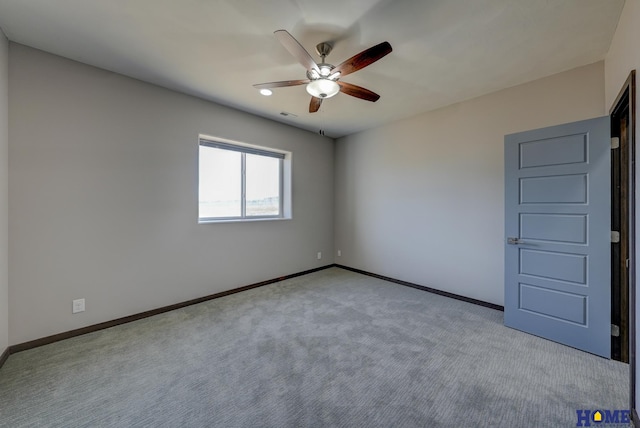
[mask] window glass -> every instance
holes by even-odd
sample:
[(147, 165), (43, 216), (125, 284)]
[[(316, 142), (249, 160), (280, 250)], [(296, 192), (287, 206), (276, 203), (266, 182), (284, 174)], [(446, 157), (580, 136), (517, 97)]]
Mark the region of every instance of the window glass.
[(209, 147), (201, 145), (199, 160), (199, 218), (214, 218), (237, 217), (241, 216), (242, 181), (241, 164), (242, 153), (238, 152)]
[(280, 213), (280, 166), (281, 160), (276, 158), (262, 156), (251, 154), (246, 154), (246, 216), (278, 216)]

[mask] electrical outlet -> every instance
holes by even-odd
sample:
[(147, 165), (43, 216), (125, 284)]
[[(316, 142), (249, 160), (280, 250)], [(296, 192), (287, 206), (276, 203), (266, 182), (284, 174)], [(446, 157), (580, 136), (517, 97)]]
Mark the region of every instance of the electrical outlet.
[(85, 311), (85, 299), (84, 298), (80, 299), (73, 300), (72, 305), (72, 312), (73, 314), (83, 312)]
[(337, 256), (340, 257), (341, 257), (341, 250), (337, 250)]
[(317, 253), (317, 258), (318, 260), (322, 259), (322, 253), (320, 252)]

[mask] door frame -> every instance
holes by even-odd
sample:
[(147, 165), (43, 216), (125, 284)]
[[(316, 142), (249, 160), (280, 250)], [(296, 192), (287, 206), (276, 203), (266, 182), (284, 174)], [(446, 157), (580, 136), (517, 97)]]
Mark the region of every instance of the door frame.
[[(626, 115), (628, 121), (627, 136), (628, 187), (627, 191), (628, 203), (628, 256), (629, 260), (628, 275), (628, 298), (629, 302), (628, 323), (628, 336), (629, 374), (630, 378), (629, 387), (630, 407), (634, 424), (640, 427), (640, 419), (637, 412), (636, 401), (636, 373), (637, 369), (636, 352), (636, 317), (637, 313), (636, 302), (636, 225), (635, 219), (636, 211), (635, 207), (636, 201), (635, 195), (636, 187), (636, 168), (635, 159), (636, 155), (635, 136), (636, 114), (636, 71), (632, 70), (629, 75), (612, 105), (609, 112), (612, 120), (612, 138), (614, 130), (620, 128), (619, 123), (620, 113), (626, 111)], [(617, 127), (613, 122), (618, 119)]]

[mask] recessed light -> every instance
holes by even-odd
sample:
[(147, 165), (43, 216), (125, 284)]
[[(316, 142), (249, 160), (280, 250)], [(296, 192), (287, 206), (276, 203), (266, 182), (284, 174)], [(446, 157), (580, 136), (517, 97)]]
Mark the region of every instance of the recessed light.
[(265, 96), (269, 96), (273, 94), (273, 92), (269, 89), (260, 89), (259, 93)]

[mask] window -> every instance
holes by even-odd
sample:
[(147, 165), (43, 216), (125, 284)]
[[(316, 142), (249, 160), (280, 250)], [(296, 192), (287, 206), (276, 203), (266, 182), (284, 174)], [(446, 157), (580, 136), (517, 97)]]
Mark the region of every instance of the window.
[(289, 218), (290, 204), (285, 195), (285, 188), (290, 189), (289, 175), (284, 172), (289, 170), (287, 157), (290, 163), (290, 153), (228, 141), (201, 137), (199, 144), (199, 222)]

